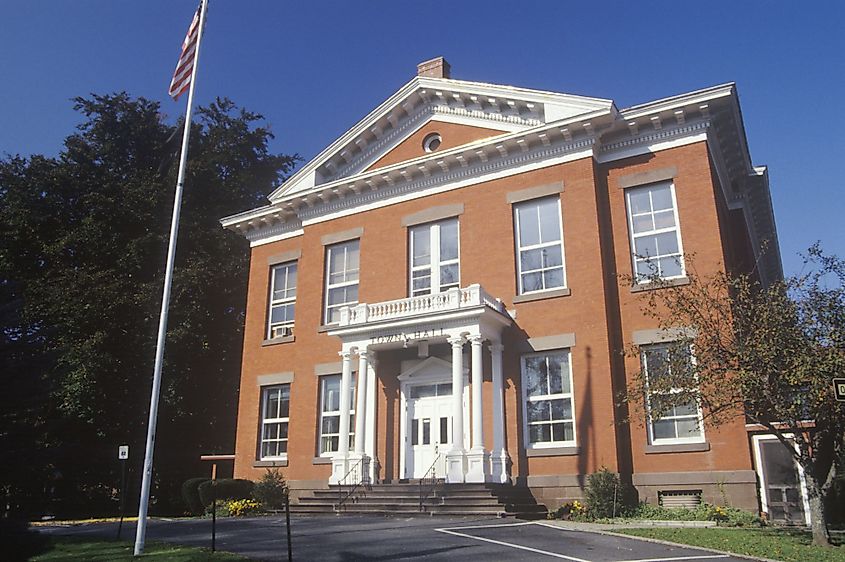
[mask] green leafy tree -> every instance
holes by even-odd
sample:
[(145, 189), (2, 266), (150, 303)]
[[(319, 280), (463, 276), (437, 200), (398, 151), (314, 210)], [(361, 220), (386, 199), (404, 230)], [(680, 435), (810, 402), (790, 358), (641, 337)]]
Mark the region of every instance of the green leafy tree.
[[(824, 504), (841, 469), (845, 425), (845, 404), (835, 401), (832, 379), (845, 373), (845, 260), (824, 254), (816, 244), (805, 257), (805, 273), (762, 287), (752, 276), (720, 273), (702, 277), (690, 271), (691, 284), (674, 288), (656, 278), (651, 281), (661, 287), (646, 294), (643, 309), (663, 329), (678, 336), (663, 365), (647, 374), (645, 369), (635, 376), (628, 390), (629, 399), (649, 396), (648, 407), (638, 399), (633, 410), (657, 420), (675, 407), (699, 401), (706, 424), (719, 425), (740, 415), (771, 432), (784, 444), (804, 471), (809, 497), (814, 544), (830, 545)], [(632, 349), (630, 353), (639, 357), (640, 350)]]
[[(36, 456), (52, 469), (52, 479), (61, 483), (55, 493), (69, 505), (109, 506), (117, 470), (116, 445), (130, 443), (133, 467), (140, 467), (143, 455), (156, 334), (182, 125), (168, 125), (157, 102), (120, 93), (76, 98), (74, 107), (85, 119), (67, 139), (59, 156), (6, 157), (0, 161), (0, 311), (3, 323), (0, 359), (16, 366), (10, 371), (3, 370), (4, 385), (31, 397), (29, 405), (13, 408), (19, 427), (32, 426), (35, 434), (20, 438), (16, 466), (28, 466)], [(260, 115), (241, 109), (229, 100), (220, 99), (198, 110), (192, 130), (167, 339), (156, 457), (159, 507), (178, 494), (179, 484), (198, 470), (198, 454), (232, 449), (245, 301), (248, 250), (243, 239), (220, 228), (219, 217), (262, 204), (263, 197), (293, 166), (297, 157), (272, 154), (267, 147), (272, 135)], [(17, 485), (2, 483), (10, 496), (27, 494)], [(45, 482), (34, 475), (30, 488), (43, 489)]]

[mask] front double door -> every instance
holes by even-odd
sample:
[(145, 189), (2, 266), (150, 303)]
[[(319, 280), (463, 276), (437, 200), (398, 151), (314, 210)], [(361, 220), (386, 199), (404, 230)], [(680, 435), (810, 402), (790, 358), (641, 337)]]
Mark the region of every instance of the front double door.
[(406, 432), (406, 463), (405, 478), (445, 477), (445, 455), (451, 447), (452, 439), (452, 383), (432, 384), (412, 386), (408, 389)]

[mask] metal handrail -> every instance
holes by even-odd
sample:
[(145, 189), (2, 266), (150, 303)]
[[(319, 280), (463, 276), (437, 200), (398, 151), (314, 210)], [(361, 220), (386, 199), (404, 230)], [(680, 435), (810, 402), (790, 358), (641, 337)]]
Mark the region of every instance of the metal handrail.
[(362, 465), (364, 459), (362, 457), (350, 468), (344, 477), (340, 480), (338, 484), (339, 500), (335, 507), (335, 511), (339, 511), (341, 507), (346, 501), (364, 481), (364, 476), (362, 471), (357, 481), (350, 489), (344, 497), (343, 490), (344, 485), (347, 485), (347, 481), (350, 475), (358, 468)]
[[(420, 486), (419, 498), (419, 511), (422, 512), (424, 502), (436, 486), (439, 480), (436, 476), (436, 466), (440, 459), (441, 454), (437, 452), (434, 460), (419, 482)], [(428, 489), (424, 491), (426, 484), (428, 484)]]

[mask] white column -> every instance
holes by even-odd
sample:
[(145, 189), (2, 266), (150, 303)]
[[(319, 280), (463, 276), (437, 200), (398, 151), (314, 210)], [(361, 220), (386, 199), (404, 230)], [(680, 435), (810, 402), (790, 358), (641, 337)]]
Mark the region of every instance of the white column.
[(466, 469), (466, 459), (463, 445), (463, 337), (453, 337), (448, 340), (452, 347), (452, 383), (453, 401), (452, 424), (452, 449), (446, 454), (446, 478), (448, 483), (457, 483), (464, 482)]
[(468, 468), (466, 478), (466, 482), (487, 482), (490, 478), (490, 458), (489, 453), (485, 451), (483, 425), (483, 373), (482, 350), (483, 341), (480, 333), (468, 337), (471, 344), (472, 408), (472, 447), (467, 456)]
[(342, 359), (342, 370), (341, 381), (339, 442), (338, 453), (333, 457), (332, 466), (332, 474), (330, 478), (330, 484), (339, 484), (346, 475), (348, 469), (349, 437), (349, 423), (350, 397), (352, 366), (352, 350), (344, 350), (338, 353)]
[(367, 406), (368, 382), (369, 378), (368, 357), (366, 349), (359, 352), (359, 357), (355, 413), (355, 441), (354, 454), (349, 455), (350, 471), (352, 466), (358, 465), (358, 469), (351, 475), (355, 480), (370, 483), (370, 466), (369, 457), (365, 454)]
[(377, 471), (378, 460), (377, 455), (376, 437), (377, 419), (378, 413), (376, 408), (377, 378), (377, 361), (375, 352), (369, 351), (367, 355), (369, 367), (367, 371), (367, 398), (365, 428), (366, 437), (365, 446), (365, 453), (369, 458), (370, 468), (369, 473), (370, 481), (375, 482), (378, 476)]
[(484, 450), (484, 440), (482, 407), (482, 389), (483, 385), (482, 360), (482, 349), (483, 342), (480, 335), (473, 335), (468, 338), (471, 344), (471, 360), (472, 426), (472, 451)]
[(493, 396), (492, 404), (493, 410), (493, 447), (491, 457), (491, 469), (493, 482), (504, 483), (509, 482), (508, 465), (509, 458), (505, 446), (504, 410), (502, 361), (503, 346), (500, 342), (493, 342), (490, 347), (491, 353), (492, 380)]
[(356, 403), (355, 414), (356, 418), (355, 429), (355, 443), (354, 452), (359, 455), (364, 453), (366, 436), (365, 434), (366, 406), (368, 371), (368, 360), (366, 351), (360, 351), (359, 355), (358, 374), (356, 394)]

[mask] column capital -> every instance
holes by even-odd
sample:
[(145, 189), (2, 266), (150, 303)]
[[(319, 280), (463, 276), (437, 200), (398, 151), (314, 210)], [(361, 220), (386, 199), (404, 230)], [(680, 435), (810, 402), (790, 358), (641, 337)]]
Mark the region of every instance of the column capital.
[(503, 352), (504, 348), (504, 345), (499, 341), (491, 341), (490, 346), (491, 353), (492, 352), (499, 353)]
[(482, 335), (480, 334), (471, 334), (467, 336), (467, 340), (474, 346), (479, 346), (483, 344), (484, 339)]
[(364, 349), (359, 348), (358, 350), (358, 354), (359, 358), (367, 360), (369, 359), (370, 351), (369, 353), (368, 348), (364, 348)]
[(458, 347), (462, 347), (464, 343), (464, 337), (462, 336), (458, 336), (456, 337), (451, 337), (447, 339), (448, 343), (452, 345), (453, 348)]
[(344, 360), (350, 360), (354, 352), (351, 350), (342, 350), (338, 352), (338, 355)]

